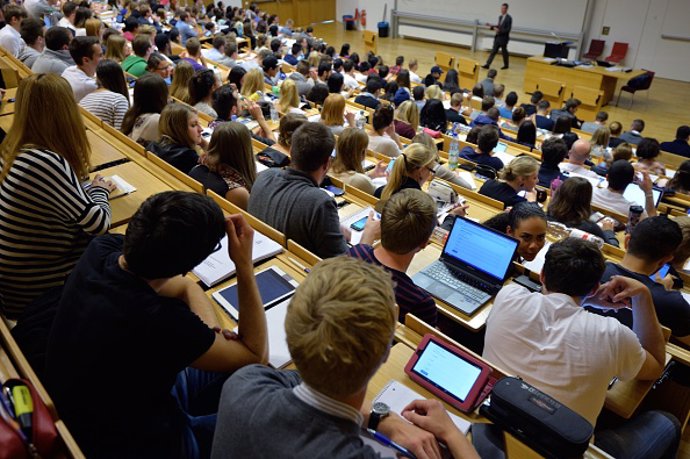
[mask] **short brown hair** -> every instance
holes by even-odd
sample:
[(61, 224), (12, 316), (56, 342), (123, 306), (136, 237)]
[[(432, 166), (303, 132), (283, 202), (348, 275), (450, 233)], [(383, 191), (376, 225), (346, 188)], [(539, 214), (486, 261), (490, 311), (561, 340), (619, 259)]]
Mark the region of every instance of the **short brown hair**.
[(149, 35), (140, 35), (142, 34), (136, 36), (132, 42), (132, 49), (135, 55), (140, 57), (144, 57), (150, 48), (152, 47)]
[(394, 291), (391, 276), (380, 267), (349, 257), (335, 257), (321, 262), (314, 267), (309, 275), (298, 287), (289, 305), (285, 323), (288, 347), (293, 360), (305, 383), (310, 387), (330, 397), (340, 397), (356, 393), (363, 389), (382, 363), (391, 343), (396, 323)]
[(308, 122), (306, 115), (297, 113), (288, 113), (281, 117), (279, 125), (279, 130), (278, 143), (286, 147), (290, 146), (292, 142), (292, 136), (297, 129), (304, 123)]
[(436, 218), (436, 206), (432, 197), (423, 191), (412, 189), (403, 189), (392, 196), (384, 205), (381, 218), (381, 243), (385, 249), (400, 255), (407, 254), (427, 243), (437, 223)]
[(293, 133), (290, 151), (292, 162), (296, 169), (309, 173), (315, 171), (328, 161), (332, 153), (335, 143), (334, 137), (329, 128), (320, 123), (308, 122), (302, 125)]

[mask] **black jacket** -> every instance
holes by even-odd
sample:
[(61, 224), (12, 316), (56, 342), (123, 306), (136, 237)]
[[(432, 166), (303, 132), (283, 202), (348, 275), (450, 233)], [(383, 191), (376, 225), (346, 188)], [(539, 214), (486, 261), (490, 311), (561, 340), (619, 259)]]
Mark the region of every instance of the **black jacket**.
[(199, 158), (198, 154), (195, 150), (184, 145), (169, 143), (160, 143), (152, 142), (147, 146), (147, 150), (152, 152), (162, 159), (181, 171), (188, 174), (193, 167), (198, 163)]

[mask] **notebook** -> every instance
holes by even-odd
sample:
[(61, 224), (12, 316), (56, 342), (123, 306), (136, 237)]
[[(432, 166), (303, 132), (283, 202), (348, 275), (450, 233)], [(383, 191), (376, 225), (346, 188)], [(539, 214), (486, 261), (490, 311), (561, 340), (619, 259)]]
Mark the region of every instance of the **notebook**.
[(116, 185), (116, 189), (109, 194), (109, 201), (132, 193), (136, 191), (137, 189), (119, 176), (117, 175), (113, 175), (104, 179), (109, 180)]
[[(210, 254), (204, 261), (195, 267), (192, 271), (207, 287), (211, 287), (227, 279), (235, 274), (236, 270), (235, 263), (229, 258), (227, 235), (221, 241), (221, 246), (220, 250)], [(267, 259), (280, 253), (284, 250), (281, 245), (256, 230), (254, 236), (252, 256), (254, 263)]]
[[(268, 334), (269, 354), (269, 364), (275, 368), (280, 368), (290, 363), (292, 359), (286, 341), (286, 334), (284, 324), (288, 307), (291, 297), (267, 309), (266, 316)], [(238, 326), (233, 330), (237, 333)]]
[(412, 278), (416, 285), (425, 289), (436, 298), (465, 314), (470, 315), (495, 295), (500, 289), (508, 276), (511, 265), (519, 244), (518, 240), (463, 217), (456, 217), (442, 252), (440, 259), (423, 269)]

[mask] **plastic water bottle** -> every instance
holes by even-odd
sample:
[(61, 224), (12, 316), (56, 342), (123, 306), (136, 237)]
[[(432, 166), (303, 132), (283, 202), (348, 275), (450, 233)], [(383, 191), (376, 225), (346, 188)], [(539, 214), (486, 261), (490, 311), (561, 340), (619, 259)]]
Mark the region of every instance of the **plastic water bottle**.
[(270, 104), (270, 117), (272, 122), (278, 122), (279, 120), (279, 115), (274, 105), (272, 104)]
[(232, 115), (231, 116), (231, 121), (236, 122), (238, 118), (239, 117), (235, 114), (234, 114)]
[(452, 171), (458, 168), (459, 158), (459, 144), (457, 138), (453, 137), (450, 143), (449, 159), (448, 164), (448, 168)]
[(360, 111), (359, 115), (357, 117), (356, 121), (356, 125), (357, 129), (364, 129), (364, 128), (366, 124), (366, 119), (364, 111)]

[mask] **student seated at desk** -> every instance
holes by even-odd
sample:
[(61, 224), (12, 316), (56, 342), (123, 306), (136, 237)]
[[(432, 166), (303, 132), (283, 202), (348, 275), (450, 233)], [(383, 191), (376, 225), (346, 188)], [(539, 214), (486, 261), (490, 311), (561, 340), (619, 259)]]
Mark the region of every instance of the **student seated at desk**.
[(642, 172), (643, 170), (655, 175), (666, 175), (666, 171), (664, 165), (660, 162), (656, 160), (660, 154), (659, 142), (655, 139), (646, 137), (640, 141), (635, 152), (638, 160), (634, 165), (635, 169)]
[(591, 144), (587, 141), (583, 139), (579, 139), (573, 143), (568, 153), (568, 162), (564, 162), (559, 165), (560, 170), (564, 173), (569, 174), (575, 174), (595, 179), (598, 178), (598, 174), (585, 165), (587, 161), (588, 161), (591, 149)]
[(162, 77), (169, 86), (172, 82), (171, 77), (174, 69), (174, 65), (161, 53), (153, 52), (147, 62), (146, 72), (151, 73), (155, 73)]
[(19, 82), (13, 125), (1, 146), (2, 168), (0, 175), (0, 252), (0, 294), (3, 298), (1, 311), (6, 318), (16, 320), (28, 303), (53, 287), (61, 286), (85, 249), (92, 236), (105, 233), (110, 227), (111, 212), (108, 197), (115, 185), (98, 175), (93, 180), (89, 179), (91, 149), (82, 119), (69, 84), (57, 74), (33, 74)]
[[(327, 258), (343, 254), (347, 251), (347, 238), (350, 228), (341, 228), (335, 200), (319, 188), (327, 174), (332, 162), (332, 154), (335, 144), (334, 136), (323, 124), (306, 122), (294, 132), (290, 145), (291, 165), (286, 169), (272, 168), (259, 174), (249, 199), (248, 211), (253, 215), (297, 242), (321, 258)], [(363, 243), (372, 244), (378, 235), (378, 222), (371, 220), (366, 224), (362, 238)]]
[(613, 162), (612, 155), (608, 148), (610, 140), (610, 132), (609, 127), (603, 126), (596, 129), (592, 134), (590, 141), (591, 149), (590, 153), (592, 161), (596, 164), (600, 164), (601, 162), (605, 162), (607, 166)]
[(125, 115), (122, 124), (121, 131), (137, 142), (143, 145), (147, 145), (151, 142), (157, 142), (160, 138), (160, 134), (158, 129), (160, 118), (160, 114), (168, 103), (168, 87), (163, 78), (156, 74), (147, 74), (136, 80), (133, 98), (133, 103)]
[(374, 113), (372, 121), (373, 131), (369, 133), (369, 149), (393, 158), (399, 156), (402, 148), (402, 144), (399, 139), (398, 135), (395, 130), (394, 117), (394, 108), (390, 105), (381, 105)]
[(294, 113), (304, 113), (304, 111), (299, 108), (301, 102), (298, 93), (295, 81), (290, 79), (285, 79), (280, 87), (280, 94), (279, 98), (275, 103), (276, 108), (281, 114)]
[(172, 83), (170, 87), (170, 95), (175, 98), (187, 103), (189, 100), (189, 89), (188, 91), (189, 82), (194, 75), (194, 70), (191, 64), (181, 59), (176, 65), (173, 75)]
[(682, 125), (677, 128), (675, 138), (673, 141), (662, 142), (660, 146), (661, 150), (671, 153), (690, 158), (690, 145), (688, 142), (690, 138), (690, 126)]
[(555, 123), (548, 115), (550, 110), (550, 105), (549, 101), (545, 100), (541, 100), (537, 105), (537, 111), (534, 117), (535, 122), (537, 128), (542, 129), (549, 131), (553, 130)]
[(677, 193), (690, 194), (690, 160), (682, 162), (672, 179), (669, 180), (665, 188), (665, 193)]
[[(473, 184), (468, 183), (467, 180), (449, 169), (446, 165), (439, 165), (436, 169), (435, 178), (441, 179), (468, 189), (473, 189)], [(412, 143), (416, 143), (424, 145), (433, 151), (438, 149), (438, 146), (433, 138), (429, 135), (425, 133), (416, 134), (412, 139)]]
[(460, 157), (476, 163), (488, 166), (497, 171), (501, 170), (504, 165), (500, 159), (492, 156), (493, 149), (498, 145), (499, 139), (498, 131), (496, 127), (491, 125), (484, 125), (479, 128), (477, 139), (477, 147), (476, 149), (471, 146), (467, 146), (462, 149), (460, 153)]
[(345, 98), (340, 94), (331, 94), (325, 99), (320, 118), (320, 122), (327, 126), (334, 135), (341, 135), (347, 126), (354, 128), (356, 127), (355, 118), (355, 113), (351, 112), (346, 112), (345, 108), (346, 106)]
[(188, 173), (198, 163), (199, 155), (196, 148), (207, 149), (207, 141), (201, 136), (202, 130), (197, 114), (194, 110), (186, 105), (177, 103), (167, 105), (160, 114), (159, 129), (161, 136), (160, 142), (151, 142), (146, 148), (184, 173)]
[[(483, 358), (508, 372), (517, 375), (581, 415), (594, 426), (603, 407), (608, 386), (613, 378), (651, 380), (658, 378), (664, 369), (665, 342), (649, 290), (641, 282), (617, 275), (604, 285), (598, 284), (605, 269), (603, 256), (595, 245), (581, 239), (567, 238), (549, 247), (541, 275), (542, 293), (530, 293), (526, 288), (513, 283), (503, 287), (496, 297), (487, 321)], [(680, 434), (679, 423), (671, 414), (650, 410), (612, 429), (595, 431), (595, 444), (615, 458), (675, 458)], [(584, 303), (605, 308), (631, 307), (635, 325), (633, 331), (614, 320), (591, 314), (580, 306)]]
[(192, 168), (189, 175), (203, 184), (206, 188), (214, 191), (242, 209), (246, 211), (251, 189), (257, 176), (250, 131), (243, 124), (236, 122), (227, 122), (219, 125), (215, 128), (209, 144), (207, 154), (200, 159), (200, 163)]
[(530, 201), (536, 199), (532, 192), (537, 183), (537, 176), (540, 164), (537, 160), (529, 156), (521, 156), (514, 159), (499, 172), (498, 179), (487, 180), (480, 189), (479, 193), (497, 200), (503, 202), (505, 207), (509, 207), (519, 202), (529, 200), (517, 194), (525, 190)]
[[(680, 292), (673, 289), (674, 280), (672, 274), (666, 274), (662, 279), (656, 272), (666, 264), (670, 263), (683, 238), (680, 228), (676, 222), (664, 216), (657, 216), (645, 219), (636, 225), (631, 234), (626, 236), (626, 252), (620, 263), (607, 262), (605, 271), (602, 277), (602, 282), (606, 282), (614, 276), (625, 276), (639, 281), (650, 290), (657, 315), (661, 324), (671, 328), (673, 336), (687, 338), (690, 334), (690, 306)], [(629, 327), (634, 327), (632, 310), (624, 309), (610, 312), (592, 308), (591, 312), (613, 317)]]
[[(126, 235), (105, 235), (94, 240), (80, 260), (64, 289), (50, 336), (46, 360), (46, 386), (79, 445), (89, 457), (205, 457), (209, 452), (221, 387), (230, 372), (249, 364), (266, 362), (268, 351), (265, 315), (254, 277), (252, 261), (253, 231), (240, 214), (224, 219), (221, 209), (208, 197), (194, 193), (169, 191), (147, 198), (128, 224)], [(183, 275), (220, 247), (220, 240), (227, 233), (228, 251), (237, 268), (239, 308), (242, 318), (237, 335), (221, 330), (211, 301), (195, 282)]]
[(148, 35), (141, 34), (135, 37), (132, 43), (132, 47), (133, 53), (128, 56), (122, 61), (121, 65), (124, 71), (135, 77), (140, 77), (146, 73), (147, 62), (151, 54), (154, 50)]
[[(626, 216), (628, 216), (630, 207), (637, 203), (627, 200), (623, 195), (625, 190), (635, 179), (635, 171), (633, 165), (625, 160), (615, 160), (608, 171), (607, 177), (608, 181), (608, 188), (595, 188), (592, 197), (592, 204)], [(645, 208), (640, 218), (657, 215), (657, 211), (655, 205), (652, 192), (653, 186), (652, 181), (647, 172), (642, 171), (643, 180), (637, 184), (645, 192)]]
[(189, 104), (199, 112), (203, 113), (215, 119), (218, 115), (211, 105), (213, 101), (213, 94), (220, 86), (220, 82), (216, 77), (213, 70), (209, 69), (204, 69), (196, 72), (189, 82), (188, 88), (189, 90)]
[(78, 104), (103, 121), (116, 129), (120, 129), (125, 115), (129, 108), (129, 94), (123, 71), (119, 64), (114, 61), (106, 59), (102, 59), (99, 63), (96, 69), (96, 73), (98, 88), (97, 90), (85, 96)]
[(537, 148), (537, 133), (535, 124), (530, 120), (523, 120), (519, 125), (516, 138), (516, 143), (529, 147), (532, 150)]
[(391, 171), (390, 171), (387, 184), (376, 189), (374, 193), (375, 196), (385, 201), (400, 190), (409, 188), (421, 190), (423, 185), (432, 179), (437, 168), (439, 167), (437, 150), (422, 144), (413, 143), (396, 159)]
[(282, 457), (299, 453), (299, 457), (374, 458), (380, 457), (371, 447), (364, 445), (360, 437), (361, 428), (367, 427), (379, 432), (411, 450), (418, 458), (441, 458), (435, 436), (446, 444), (454, 458), (479, 459), (465, 436), (457, 430), (438, 400), (415, 401), (403, 411), (404, 420), (395, 412), (383, 416), (370, 414), (370, 408), (364, 401), (369, 381), (386, 358), (396, 325), (394, 309), (395, 299), (390, 274), (378, 267), (345, 256), (319, 262), (300, 285), (290, 302), (285, 323), (288, 347), (297, 371), (279, 370), (253, 364), (234, 373), (223, 387), (211, 458), (240, 457)]
[(538, 185), (543, 187), (550, 188), (554, 180), (564, 181), (567, 177), (560, 170), (559, 165), (565, 158), (568, 152), (568, 148), (562, 139), (550, 137), (544, 140), (541, 146), (542, 157), (541, 158), (541, 163), (538, 174)]
[(434, 98), (429, 98), (420, 112), (420, 125), (434, 132), (429, 134), (436, 138), (440, 138), (442, 133), (446, 132), (448, 123), (442, 100)]
[(378, 108), (381, 103), (377, 98), (379, 93), (383, 87), (383, 83), (381, 79), (377, 77), (369, 77), (366, 81), (366, 85), (365, 90), (360, 93), (355, 99), (355, 103), (368, 107), (375, 110)]
[(368, 135), (363, 130), (351, 127), (342, 131), (337, 141), (336, 154), (331, 167), (331, 175), (345, 183), (365, 192), (373, 195), (376, 187), (371, 179), (381, 177), (385, 177), (386, 163), (380, 161), (373, 170), (367, 173), (363, 170), (362, 163), (366, 156), (366, 152), (369, 140)]
[(416, 134), (419, 127), (419, 110), (416, 104), (410, 100), (406, 100), (399, 105), (395, 110), (394, 119), (395, 130), (398, 135), (411, 140)]
[(548, 208), (548, 215), (549, 219), (563, 224), (571, 228), (575, 228), (589, 233), (599, 237), (607, 243), (616, 247), (620, 246), (614, 230), (615, 221), (610, 218), (605, 218), (598, 224), (589, 220), (592, 213), (591, 204), (593, 189), (591, 184), (587, 179), (580, 177), (570, 177), (565, 180), (552, 195)]
[(547, 217), (543, 210), (536, 203), (526, 202), (519, 202), (514, 205), (510, 211), (503, 212), (491, 218), (483, 223), (483, 225), (518, 239), (520, 243), (517, 250), (518, 262), (529, 261), (533, 261), (539, 252), (544, 246), (546, 241), (547, 223)]

